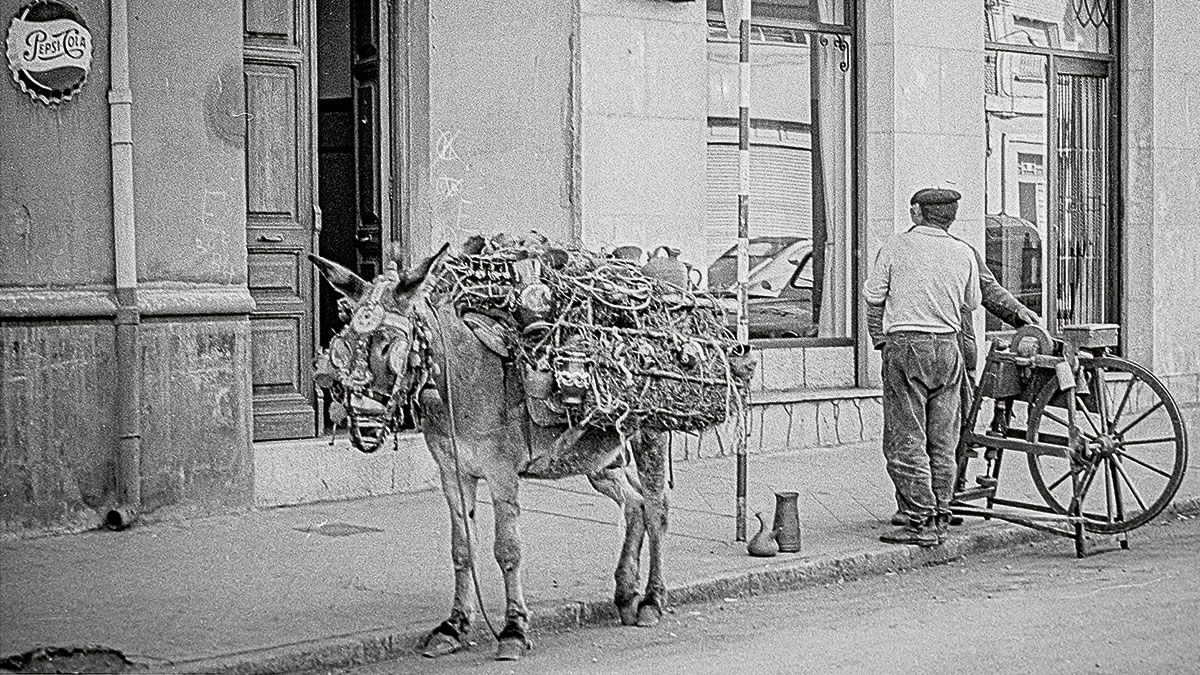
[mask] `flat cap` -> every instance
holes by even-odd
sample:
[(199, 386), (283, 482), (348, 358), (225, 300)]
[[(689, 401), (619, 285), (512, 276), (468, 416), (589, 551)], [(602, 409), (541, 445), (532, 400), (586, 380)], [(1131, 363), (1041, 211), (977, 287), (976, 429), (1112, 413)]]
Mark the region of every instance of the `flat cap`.
[(961, 198), (961, 194), (955, 190), (939, 188), (926, 188), (918, 191), (912, 196), (910, 204), (948, 204), (958, 202)]

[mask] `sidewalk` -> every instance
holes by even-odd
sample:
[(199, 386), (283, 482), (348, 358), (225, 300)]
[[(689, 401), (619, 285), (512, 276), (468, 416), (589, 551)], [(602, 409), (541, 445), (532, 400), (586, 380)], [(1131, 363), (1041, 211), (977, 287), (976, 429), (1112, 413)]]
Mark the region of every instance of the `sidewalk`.
[[(40, 646), (106, 645), (154, 671), (281, 672), (375, 660), (408, 652), (418, 638), (447, 616), (452, 595), (447, 509), (439, 491), (279, 509), (178, 523), (146, 525), (121, 533), (99, 532), (6, 543), (0, 547), (0, 657)], [(749, 457), (749, 511), (773, 512), (775, 490), (799, 491), (803, 551), (765, 559), (748, 557), (743, 543), (734, 542), (734, 458), (695, 460), (676, 464), (665, 565), (672, 604), (775, 591), (928, 563), (1041, 536), (1024, 528), (969, 519), (942, 548), (932, 549), (884, 545), (876, 539), (895, 506), (877, 442)], [(612, 574), (621, 538), (620, 512), (581, 477), (557, 482), (525, 481), (522, 488), (525, 587), (537, 634), (585, 623), (614, 622)], [(491, 553), (492, 517), (485, 490), (480, 491), (478, 565), (487, 610), (494, 621), (503, 615), (502, 584)], [(1182, 505), (1200, 496), (1200, 471), (1191, 470), (1175, 502)], [(477, 639), (489, 642), (482, 620), (477, 619)], [(1074, 555), (1070, 541), (1062, 540), (1062, 556)], [(1022, 480), (1023, 468), (1011, 471), (1009, 480)], [(748, 537), (758, 529), (751, 518)]]

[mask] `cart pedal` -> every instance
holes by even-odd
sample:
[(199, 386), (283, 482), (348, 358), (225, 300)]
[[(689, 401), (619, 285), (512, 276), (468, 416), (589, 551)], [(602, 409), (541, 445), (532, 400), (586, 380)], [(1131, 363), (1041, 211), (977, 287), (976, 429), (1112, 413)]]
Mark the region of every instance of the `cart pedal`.
[(986, 475), (978, 475), (975, 479), (977, 484), (982, 487), (992, 488), (997, 486), (998, 482), (997, 478)]

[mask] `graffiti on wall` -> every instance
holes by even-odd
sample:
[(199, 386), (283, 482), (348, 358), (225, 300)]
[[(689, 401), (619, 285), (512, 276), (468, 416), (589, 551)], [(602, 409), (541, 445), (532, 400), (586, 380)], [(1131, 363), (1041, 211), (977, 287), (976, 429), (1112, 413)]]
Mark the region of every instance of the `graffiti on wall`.
[(439, 132), (432, 149), (430, 172), (433, 195), (433, 222), (445, 235), (450, 241), (460, 241), (474, 233), (465, 212), (471, 203), (466, 197), (471, 168), (467, 161), (458, 153), (459, 132), (448, 130)]

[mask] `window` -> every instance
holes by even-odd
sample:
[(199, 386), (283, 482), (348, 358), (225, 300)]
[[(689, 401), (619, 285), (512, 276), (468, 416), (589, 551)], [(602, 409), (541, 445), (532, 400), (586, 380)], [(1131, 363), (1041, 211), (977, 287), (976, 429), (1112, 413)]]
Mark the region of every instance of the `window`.
[[(1023, 302), (1043, 316), (1053, 333), (1070, 324), (1117, 321), (1118, 279), (1112, 169), (1117, 166), (1113, 83), (1115, 24), (1111, 0), (985, 0), (985, 103), (986, 145), (985, 246), (987, 263), (999, 281)], [(986, 325), (990, 332), (1009, 328), (989, 314)]]
[[(851, 25), (843, 0), (777, 0), (753, 3), (751, 38), (753, 94), (751, 105), (750, 228), (750, 338), (827, 338), (849, 342), (852, 291), (850, 257), (853, 227), (851, 146), (853, 137), (853, 50)], [(709, 0), (708, 93), (708, 133), (706, 167), (706, 259), (702, 265), (709, 290), (731, 294), (736, 290), (736, 258), (738, 171), (738, 36), (727, 33), (719, 0)]]

